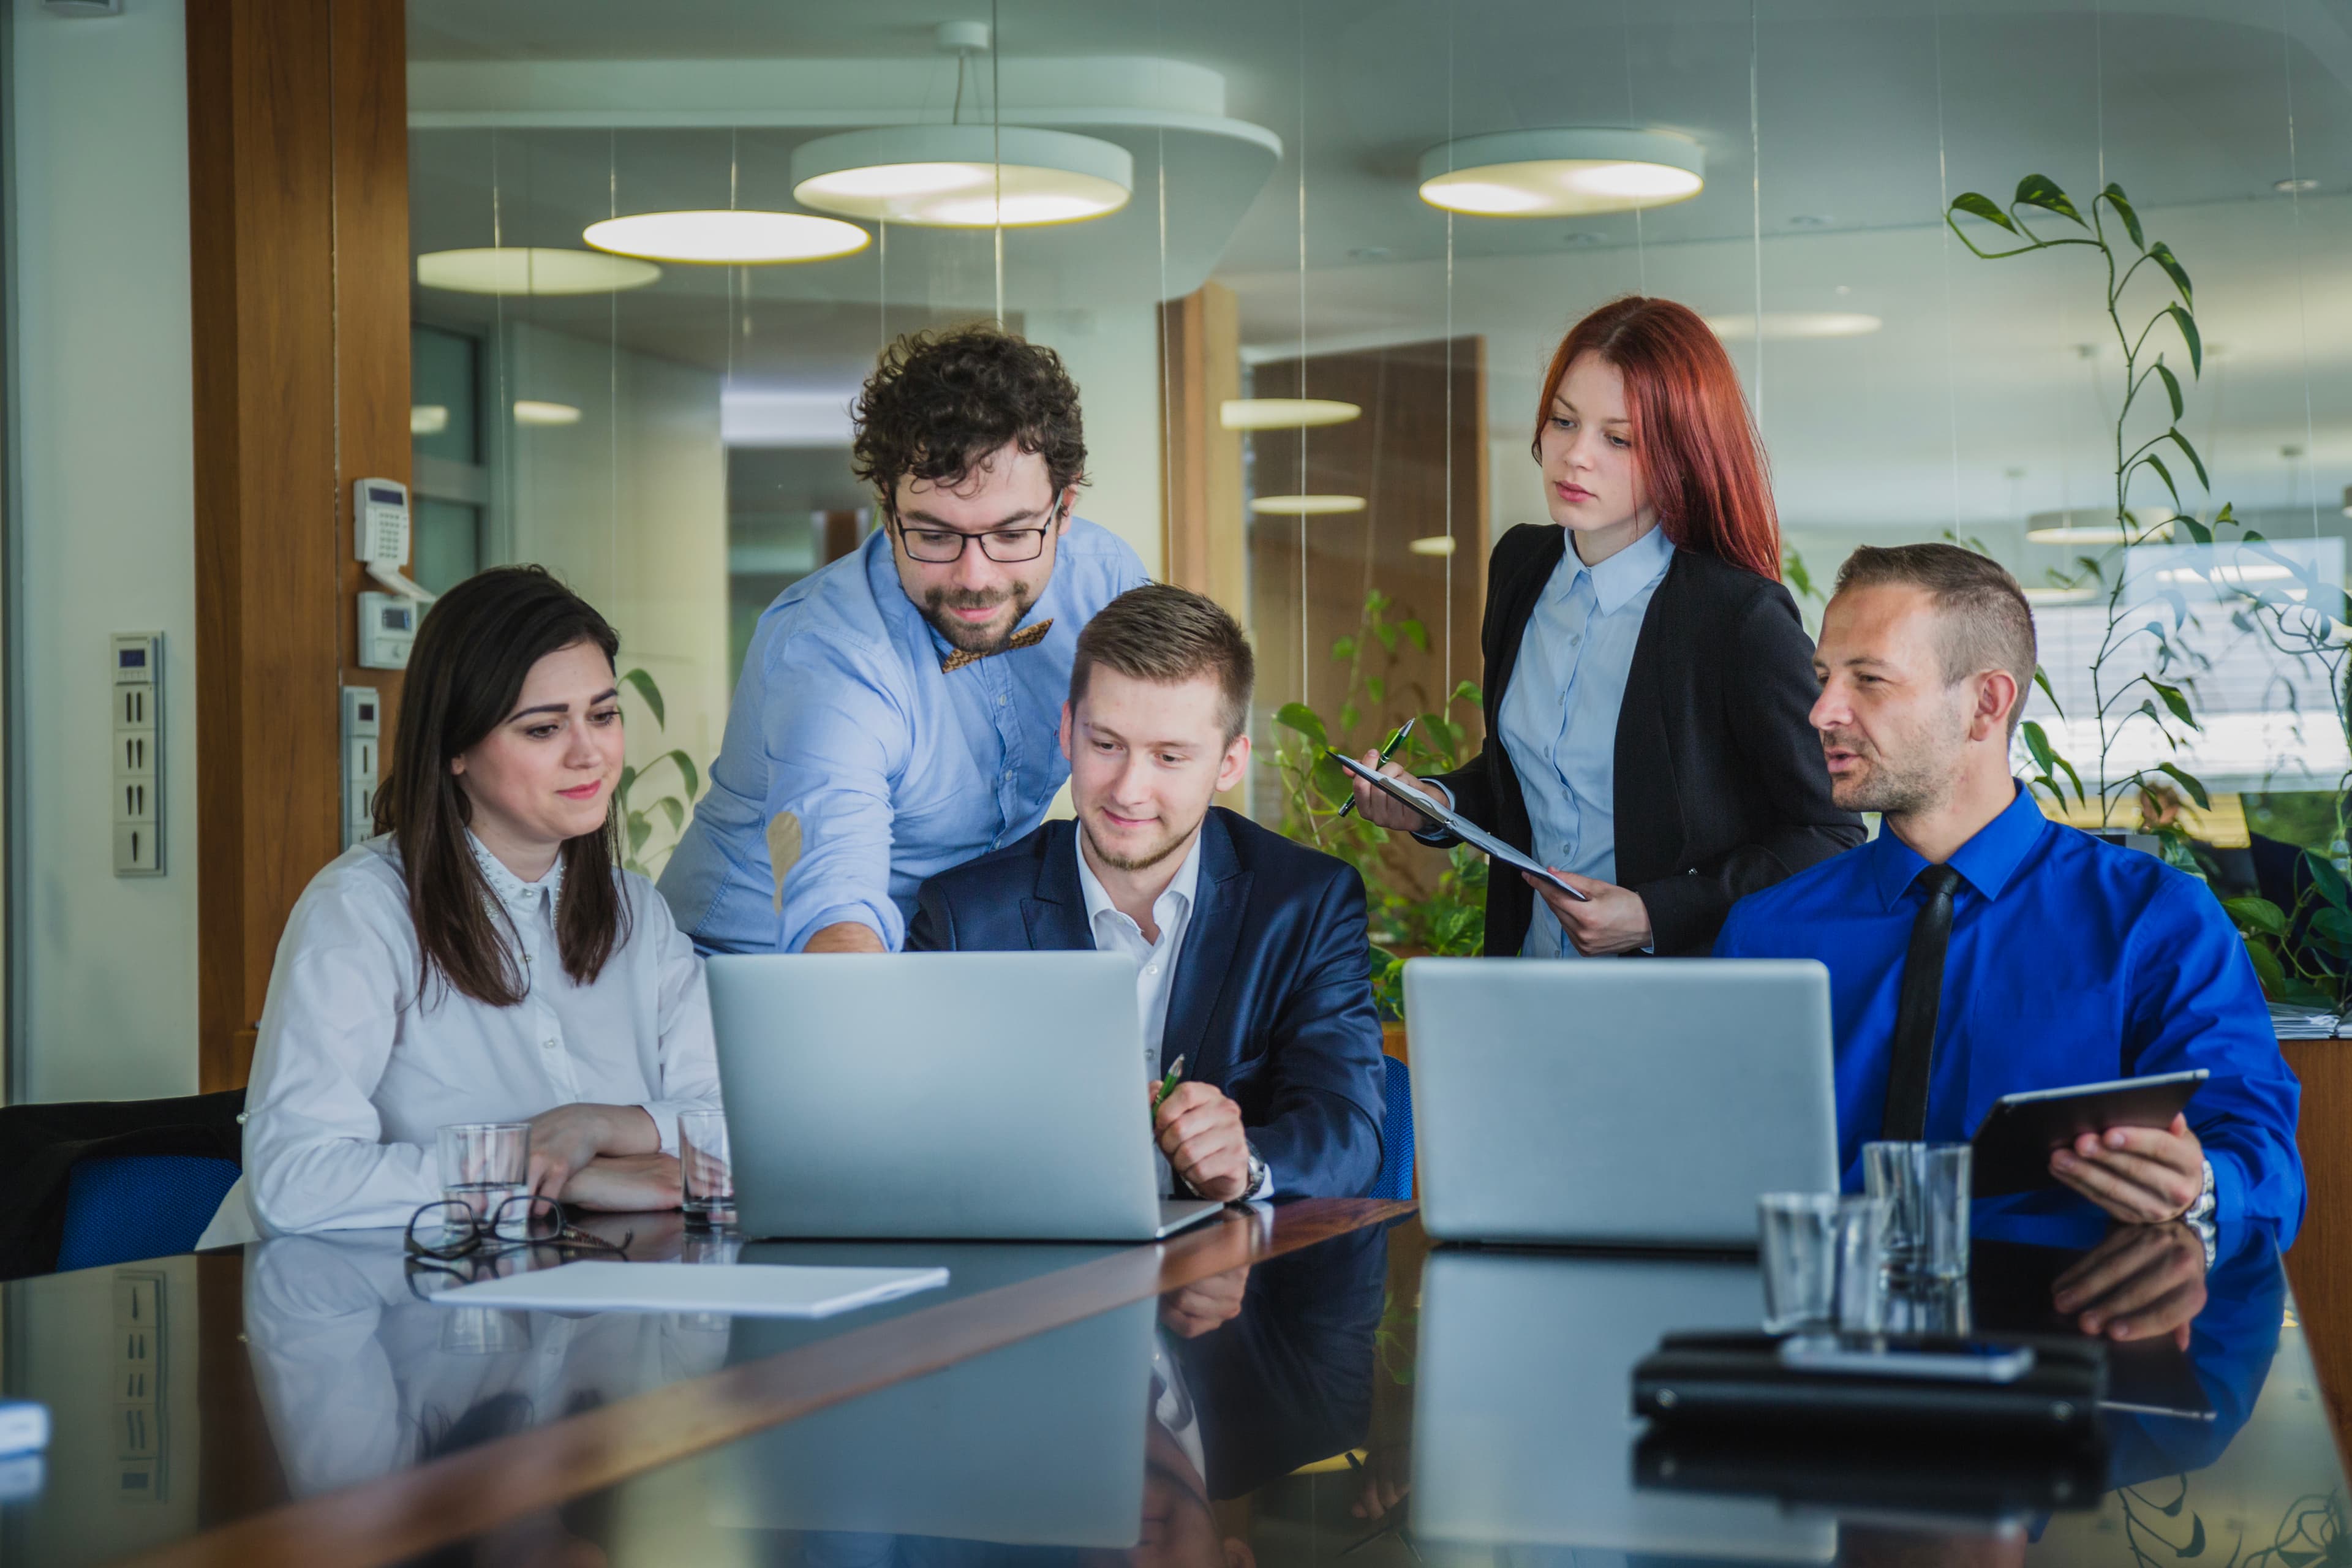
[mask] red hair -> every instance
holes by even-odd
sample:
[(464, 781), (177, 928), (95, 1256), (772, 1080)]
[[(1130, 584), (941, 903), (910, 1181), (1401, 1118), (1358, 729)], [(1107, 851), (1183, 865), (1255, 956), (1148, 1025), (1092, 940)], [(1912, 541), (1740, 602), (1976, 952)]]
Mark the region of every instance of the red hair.
[(1542, 432), (1561, 381), (1576, 357), (1590, 352), (1617, 369), (1623, 379), (1635, 463), (1667, 537), (1677, 547), (1702, 550), (1777, 583), (1780, 576), (1780, 542), (1765, 457), (1730, 359), (1714, 331), (1691, 309), (1671, 300), (1628, 295), (1598, 308), (1570, 329), (1550, 361), (1538, 407), (1534, 450), (1539, 462)]

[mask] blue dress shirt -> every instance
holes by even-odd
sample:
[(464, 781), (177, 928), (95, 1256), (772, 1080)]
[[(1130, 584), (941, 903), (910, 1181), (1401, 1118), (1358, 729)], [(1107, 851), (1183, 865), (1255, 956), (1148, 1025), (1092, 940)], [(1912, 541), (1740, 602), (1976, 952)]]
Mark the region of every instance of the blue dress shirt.
[[(1614, 765), (1619, 714), (1648, 604), (1672, 561), (1675, 548), (1662, 529), (1654, 528), (1593, 567), (1581, 563), (1572, 539), (1531, 613), (1499, 714), (1499, 737), (1521, 784), (1533, 831), (1531, 854), (1547, 865), (1610, 883), (1615, 879)], [(1538, 900), (1522, 955), (1549, 957), (1576, 955), (1549, 906)]]
[[(2305, 1206), (2305, 1179), (2295, 1141), (2300, 1087), (2282, 1057), (2251, 962), (2239, 937), (2207, 888), (2154, 858), (2047, 820), (2021, 787), (2010, 805), (1949, 858), (1959, 876), (1938, 1016), (1926, 1130), (1929, 1141), (1965, 1141), (2003, 1094), (2200, 1068), (2211, 1071), (2186, 1113), (2213, 1168), (2218, 1216), (2273, 1223), (2290, 1244)], [(1717, 957), (1817, 957), (1831, 970), (1841, 1156), (1848, 1189), (1859, 1189), (1861, 1146), (1880, 1135), (1901, 978), (1914, 919), (1925, 897), (1913, 883), (1928, 863), (1891, 832), (1737, 902), (1716, 943)]]
[[(1054, 623), (1042, 643), (986, 657), (949, 674), (940, 666), (950, 650), (902, 590), (887, 531), (877, 531), (860, 550), (787, 588), (761, 616), (751, 640), (709, 786), (658, 883), (680, 926), (708, 951), (798, 952), (814, 932), (845, 921), (868, 925), (892, 951), (901, 947), (918, 889), (928, 877), (1025, 836), (1037, 827), (1069, 772), (1057, 741), (1079, 630), (1110, 599), (1150, 580), (1134, 551), (1099, 526), (1076, 520), (1058, 542), (1052, 577), (1020, 626)], [(793, 845), (800, 851), (778, 879), (770, 844)]]

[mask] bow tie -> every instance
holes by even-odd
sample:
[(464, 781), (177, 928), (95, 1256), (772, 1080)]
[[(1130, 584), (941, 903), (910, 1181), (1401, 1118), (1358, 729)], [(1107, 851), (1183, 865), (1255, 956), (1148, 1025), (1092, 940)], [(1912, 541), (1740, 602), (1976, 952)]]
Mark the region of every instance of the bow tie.
[(1043, 641), (1055, 623), (1050, 618), (1033, 626), (1015, 632), (1000, 647), (983, 652), (958, 650), (946, 655), (941, 661), (942, 673), (950, 674), (992, 654), (1033, 647)]

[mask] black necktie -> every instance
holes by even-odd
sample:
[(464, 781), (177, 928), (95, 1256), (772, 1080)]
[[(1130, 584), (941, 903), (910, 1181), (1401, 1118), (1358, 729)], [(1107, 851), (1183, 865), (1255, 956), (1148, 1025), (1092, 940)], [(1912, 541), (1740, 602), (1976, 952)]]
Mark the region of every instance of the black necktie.
[(1915, 879), (1927, 895), (1915, 918), (1900, 987), (1881, 1137), (1894, 1141), (1920, 1141), (1924, 1136), (1933, 1062), (1933, 1052), (1947, 951), (1952, 923), (1954, 891), (1961, 878), (1948, 865), (1931, 865)]

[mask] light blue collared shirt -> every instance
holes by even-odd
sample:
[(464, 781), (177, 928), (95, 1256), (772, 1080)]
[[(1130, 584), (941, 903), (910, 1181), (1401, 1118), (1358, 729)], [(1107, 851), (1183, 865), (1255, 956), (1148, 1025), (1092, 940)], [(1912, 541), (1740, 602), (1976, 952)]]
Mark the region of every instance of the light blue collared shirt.
[[(1057, 740), (1079, 630), (1110, 599), (1150, 580), (1134, 551), (1099, 526), (1077, 519), (1059, 541), (1051, 579), (1020, 626), (1054, 623), (1043, 643), (983, 658), (947, 675), (940, 665), (950, 650), (900, 586), (887, 531), (877, 531), (858, 552), (788, 587), (762, 615), (752, 637), (709, 786), (658, 883), (680, 926), (708, 950), (795, 952), (818, 931), (845, 921), (866, 924), (898, 951), (922, 880), (1035, 830), (1069, 771)], [(769, 849), (798, 841), (798, 857), (777, 877)]]
[[(1608, 882), (1615, 881), (1613, 767), (1619, 713), (1647, 605), (1674, 557), (1674, 547), (1662, 529), (1654, 528), (1596, 566), (1587, 567), (1577, 554), (1572, 537), (1530, 616), (1498, 716), (1499, 737), (1522, 787), (1532, 829), (1532, 855), (1549, 866)], [(1527, 956), (1574, 956), (1555, 914), (1538, 899), (1521, 952)]]

